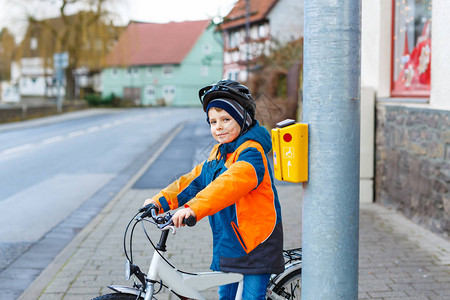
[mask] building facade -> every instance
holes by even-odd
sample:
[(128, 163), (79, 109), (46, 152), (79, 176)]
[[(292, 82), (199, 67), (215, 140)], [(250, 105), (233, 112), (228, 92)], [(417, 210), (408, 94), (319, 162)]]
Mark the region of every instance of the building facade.
[[(375, 116), (375, 163), (372, 171), (361, 175), (367, 177), (367, 186), (373, 180), (374, 200), (399, 211), (412, 220), (433, 231), (448, 238), (450, 234), (450, 85), (446, 82), (450, 75), (450, 35), (450, 24), (447, 17), (450, 10), (450, 2), (443, 0), (383, 0), (379, 1), (362, 1), (362, 67), (361, 71), (362, 107), (375, 107), (373, 114), (367, 113)], [(366, 152), (362, 151), (362, 161), (364, 161)], [(365, 122), (364, 115), (360, 121)]]
[(223, 77), (226, 78), (241, 81), (247, 81), (249, 72), (248, 68), (251, 61), (261, 55), (269, 55), (271, 47), (276, 43), (282, 45), (288, 42), (296, 40), (303, 36), (303, 2), (294, 0), (249, 0), (247, 8), (247, 0), (239, 0), (221, 24), (221, 29), (223, 33), (224, 45), (224, 64)]
[[(85, 88), (95, 91), (95, 87), (91, 82), (101, 67), (106, 53), (117, 40), (118, 36), (123, 29), (119, 26), (115, 26), (99, 21), (94, 24), (90, 22), (95, 14), (91, 11), (80, 11), (75, 14), (46, 19), (30, 21), (26, 30), (25, 35), (15, 51), (17, 60), (11, 64), (11, 85), (16, 86), (19, 90), (21, 96), (44, 97), (52, 98), (65, 93), (67, 85), (73, 88), (74, 96), (80, 97), (80, 90)], [(67, 53), (67, 63), (64, 74), (57, 74), (56, 69), (55, 55)]]
[(210, 84), (219, 80), (222, 74), (222, 46), (221, 37), (209, 20), (196, 21), (174, 22), (164, 24), (150, 23), (131, 23), (119, 39), (118, 43), (107, 58), (107, 66), (102, 72), (102, 97), (108, 97), (112, 95), (122, 98), (134, 100), (137, 105), (155, 105), (186, 106), (199, 105), (198, 94), (199, 87)]

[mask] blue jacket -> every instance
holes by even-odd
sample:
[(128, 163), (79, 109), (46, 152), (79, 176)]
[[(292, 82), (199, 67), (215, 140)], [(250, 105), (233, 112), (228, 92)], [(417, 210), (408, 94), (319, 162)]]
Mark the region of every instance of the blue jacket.
[(198, 221), (208, 215), (213, 235), (213, 258), (211, 266), (211, 270), (237, 272), (244, 274), (279, 273), (284, 270), (284, 261), (282, 253), (283, 243), (283, 234), (280, 205), (272, 174), (266, 154), (272, 149), (270, 133), (257, 123), (244, 134), (232, 142), (224, 144), (218, 144), (214, 146), (208, 159), (194, 168), (191, 172), (181, 177), (152, 198), (159, 202), (165, 212), (186, 204), (195, 212)]

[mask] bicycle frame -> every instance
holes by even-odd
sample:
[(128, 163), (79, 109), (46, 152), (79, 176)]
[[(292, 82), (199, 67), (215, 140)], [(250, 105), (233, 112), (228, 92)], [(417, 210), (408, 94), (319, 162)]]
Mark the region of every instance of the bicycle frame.
[(162, 253), (155, 250), (153, 256), (147, 275), (145, 292), (133, 287), (119, 286), (107, 286), (111, 289), (117, 292), (143, 296), (145, 300), (152, 300), (154, 293), (154, 285), (160, 280), (169, 287), (172, 292), (181, 297), (192, 298), (202, 300), (207, 300), (200, 292), (218, 286), (239, 282), (236, 300), (242, 300), (243, 282), (243, 275), (236, 273), (212, 272), (188, 273), (181, 272), (169, 265), (163, 258)]
[[(158, 253), (155, 252), (149, 269), (148, 276), (149, 281), (147, 284), (147, 291), (149, 291), (149, 286), (160, 278), (166, 285), (170, 287), (173, 292), (184, 297), (206, 300), (199, 292), (214, 287), (231, 283), (240, 282), (241, 287), (242, 285), (243, 274), (234, 273), (212, 272), (205, 272), (193, 274), (185, 274), (178, 271), (167, 264)], [(241, 300), (242, 288), (241, 289), (241, 295), (237, 295), (236, 300)], [(152, 298), (146, 296), (144, 300), (149, 300)]]
[[(133, 287), (123, 286), (109, 286), (107, 287), (118, 293), (133, 295), (146, 300), (155, 300), (154, 296), (157, 295), (163, 286), (167, 288), (181, 299), (187, 300), (190, 299), (207, 300), (201, 293), (208, 289), (232, 283), (238, 283), (238, 288), (235, 300), (242, 300), (243, 286), (243, 275), (238, 273), (210, 272), (205, 272), (193, 273), (180, 271), (167, 260), (164, 256), (166, 250), (166, 243), (170, 232), (175, 233), (176, 229), (173, 225), (171, 218), (171, 214), (167, 213), (164, 217), (158, 217), (152, 216), (152, 221), (148, 221), (156, 226), (161, 232), (159, 243), (155, 246), (142, 223), (144, 232), (154, 249), (152, 259), (148, 270), (147, 275), (140, 271), (139, 267), (133, 264), (132, 255), (128, 256), (125, 242), (130, 224), (135, 220), (130, 236), (130, 252), (133, 253), (131, 249), (133, 232), (136, 225), (140, 222), (145, 220), (143, 216), (136, 218), (137, 214), (132, 218), (128, 225), (124, 235), (124, 249), (127, 260), (126, 269), (126, 276), (128, 280), (131, 274), (136, 276), (140, 284), (135, 283)], [(282, 251), (285, 258), (285, 271), (276, 275), (272, 275), (267, 290), (266, 296), (273, 300), (294, 299), (294, 291), (291, 284), (292, 278), (301, 275), (302, 259), (301, 248), (295, 248)], [(160, 288), (155, 292), (155, 285)], [(298, 282), (294, 287), (295, 291), (298, 286)], [(190, 224), (186, 222), (190, 227), (196, 224)], [(107, 297), (103, 299), (111, 299)]]

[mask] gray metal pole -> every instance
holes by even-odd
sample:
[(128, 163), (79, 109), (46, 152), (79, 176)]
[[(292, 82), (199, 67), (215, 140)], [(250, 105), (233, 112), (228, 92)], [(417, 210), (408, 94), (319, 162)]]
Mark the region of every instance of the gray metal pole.
[(347, 300), (358, 299), (358, 254), (359, 232), (359, 171), (360, 139), (360, 66), (361, 0), (305, 0), (304, 65), (304, 102), (303, 121), (309, 124), (309, 182), (304, 185), (302, 239), (303, 255), (302, 300), (333, 299)]

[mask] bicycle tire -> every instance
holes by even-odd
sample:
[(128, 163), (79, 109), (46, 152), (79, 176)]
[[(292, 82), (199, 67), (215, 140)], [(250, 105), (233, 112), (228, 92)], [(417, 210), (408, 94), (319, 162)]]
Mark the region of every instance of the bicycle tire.
[(268, 289), (273, 296), (268, 296), (267, 300), (276, 300), (283, 299), (294, 300), (301, 299), (301, 278), (302, 268), (296, 269), (282, 278), (278, 283), (274, 283), (269, 285)]
[(112, 294), (108, 294), (97, 297), (92, 299), (93, 300), (136, 300), (140, 299), (138, 300), (144, 299), (141, 297), (137, 298), (137, 296), (135, 295), (119, 293), (110, 293)]

